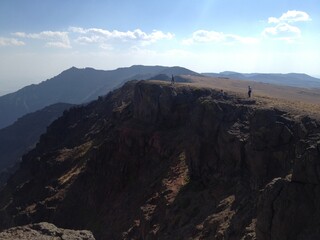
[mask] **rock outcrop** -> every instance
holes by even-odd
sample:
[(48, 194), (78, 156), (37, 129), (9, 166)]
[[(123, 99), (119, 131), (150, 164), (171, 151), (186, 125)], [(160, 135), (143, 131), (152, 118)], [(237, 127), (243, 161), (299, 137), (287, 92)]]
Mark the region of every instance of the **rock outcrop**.
[(317, 205), (319, 152), (319, 123), (307, 117), (299, 117), (278, 109), (268, 108), (258, 102), (231, 95), (221, 95), (219, 91), (180, 85), (171, 86), (165, 82), (129, 82), (121, 88), (87, 105), (71, 109), (51, 125), (34, 150), (25, 155), (20, 168), (0, 193), (0, 226), (4, 228), (34, 222), (47, 221), (66, 228), (91, 230), (97, 239), (265, 239), (311, 239), (316, 236), (320, 211)]
[(320, 239), (320, 187), (319, 183), (320, 157), (320, 137), (319, 124), (315, 121), (305, 116), (299, 124), (296, 131), (297, 142), (294, 147), (295, 153), (294, 164), (292, 172), (287, 178), (277, 178), (270, 182), (264, 189), (259, 198), (257, 212), (257, 235), (258, 239), (267, 240), (274, 239), (278, 240), (295, 239)]
[(3, 240), (18, 240), (16, 239), (23, 240), (95, 240), (91, 232), (82, 230), (83, 231), (78, 231), (58, 228), (54, 225), (49, 223), (43, 222), (44, 223), (30, 224), (25, 226), (21, 226), (8, 229), (0, 232), (0, 239)]

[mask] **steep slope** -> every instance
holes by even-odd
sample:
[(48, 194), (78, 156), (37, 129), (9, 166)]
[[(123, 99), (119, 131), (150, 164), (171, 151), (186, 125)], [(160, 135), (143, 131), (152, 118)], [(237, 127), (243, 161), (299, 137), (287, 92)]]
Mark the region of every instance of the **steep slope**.
[[(58, 103), (37, 111), (33, 113), (30, 113), (20, 118), (13, 124), (7, 127), (0, 130), (0, 177), (0, 187), (5, 179), (4, 180), (4, 175), (7, 175), (7, 168), (11, 168), (19, 161), (20, 161), (23, 154), (26, 153), (35, 146), (40, 137), (45, 131), (47, 126), (48, 126), (56, 119), (62, 115), (63, 111), (71, 107), (71, 104)], [(2, 171), (6, 170), (5, 172)]]
[[(292, 116), (286, 112), (264, 106), (259, 102), (229, 95), (222, 96), (219, 91), (178, 84), (173, 87), (169, 84), (154, 81), (146, 82), (129, 82), (121, 88), (87, 105), (71, 109), (51, 125), (34, 150), (25, 155), (21, 167), (9, 181), (7, 187), (0, 192), (0, 226), (4, 228), (27, 223), (43, 221), (52, 222), (60, 227), (91, 230), (97, 239), (308, 239), (312, 236), (319, 237), (316, 225), (320, 211), (310, 199), (318, 200), (318, 176), (313, 167), (319, 164), (319, 154), (320, 130), (318, 122), (307, 117)], [(285, 204), (292, 194), (303, 197), (291, 199), (290, 218), (287, 214)], [(304, 206), (301, 210), (297, 207), (298, 202)], [(288, 225), (294, 228), (294, 236)], [(313, 217), (306, 220), (306, 214)], [(308, 209), (307, 214), (303, 213), (303, 209)]]
[(306, 74), (293, 73), (285, 74), (260, 73), (240, 73), (234, 72), (227, 71), (219, 73), (203, 73), (203, 75), (213, 77), (217, 77), (234, 79), (241, 80), (247, 80), (266, 83), (271, 84), (275, 84), (284, 86), (288, 86), (304, 88), (320, 88), (320, 79), (318, 78), (312, 77)]
[(92, 68), (78, 69), (73, 67), (50, 79), (42, 82), (40, 84), (27, 86), (16, 92), (9, 94), (0, 97), (0, 129), (13, 123), (18, 118), (28, 113), (35, 111), (52, 104), (63, 102), (73, 104), (78, 104), (91, 101), (95, 99), (99, 96), (105, 94), (129, 80), (138, 79), (140, 80), (149, 78), (158, 74), (165, 73), (170, 75), (173, 74), (197, 74), (185, 68), (177, 67), (149, 66), (136, 65), (126, 68), (121, 68), (114, 70), (107, 71), (101, 70), (96, 70)]

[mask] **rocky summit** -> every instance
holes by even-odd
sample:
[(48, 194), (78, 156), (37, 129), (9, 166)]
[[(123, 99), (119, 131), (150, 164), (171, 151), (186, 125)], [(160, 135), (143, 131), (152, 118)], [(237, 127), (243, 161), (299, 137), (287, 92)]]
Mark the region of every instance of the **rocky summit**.
[(59, 227), (74, 229), (89, 229), (97, 239), (192, 239), (265, 240), (320, 239), (320, 129), (318, 120), (269, 107), (256, 100), (251, 100), (232, 94), (225, 94), (213, 89), (196, 87), (186, 84), (171, 84), (157, 81), (128, 82), (121, 88), (85, 106), (74, 107), (48, 127), (47, 133), (42, 136), (35, 149), (24, 156), (20, 168), (9, 180), (6, 186), (0, 193), (0, 227), (4, 229), (19, 225), (45, 221), (53, 223)]

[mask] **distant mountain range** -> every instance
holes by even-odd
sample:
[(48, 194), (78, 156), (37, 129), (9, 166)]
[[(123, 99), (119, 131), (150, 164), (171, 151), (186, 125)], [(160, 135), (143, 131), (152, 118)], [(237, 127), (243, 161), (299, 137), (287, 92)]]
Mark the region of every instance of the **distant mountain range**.
[(61, 116), (64, 111), (74, 105), (70, 104), (58, 103), (32, 113), (30, 113), (20, 118), (13, 124), (7, 127), (0, 130), (0, 186), (4, 182), (7, 176), (11, 171), (15, 164), (21, 160), (22, 155), (26, 153), (36, 145), (41, 134), (45, 133), (47, 127), (56, 119)]
[(266, 83), (273, 84), (303, 88), (320, 88), (320, 79), (318, 78), (312, 77), (306, 74), (296, 73), (283, 74), (249, 73), (241, 73), (229, 71), (218, 73), (202, 73), (202, 75), (213, 77), (226, 78), (242, 80), (247, 80)]
[(9, 94), (0, 97), (0, 129), (11, 124), (20, 117), (28, 113), (38, 110), (55, 103), (61, 102), (73, 104), (81, 104), (96, 99), (98, 96), (107, 94), (111, 90), (120, 86), (127, 81), (135, 79), (141, 80), (144, 79), (149, 79), (156, 75), (163, 74), (171, 76), (171, 74), (176, 75), (199, 75), (199, 74), (185, 68), (179, 67), (147, 66), (136, 65), (126, 68), (119, 68), (115, 70), (106, 71), (89, 68), (80, 69), (73, 67), (50, 79), (37, 84), (30, 85), (23, 88), (16, 92)]
[[(107, 94), (110, 91), (122, 85), (127, 81), (135, 79), (140, 80), (157, 79), (169, 81), (174, 74), (176, 82), (187, 81), (178, 75), (185, 75), (202, 76), (200, 74), (185, 68), (181, 67), (147, 66), (139, 65), (134, 66), (105, 71), (106, 70), (96, 70), (92, 68), (88, 68), (80, 69), (73, 67), (50, 79), (37, 84), (30, 85), (23, 88), (18, 91), (0, 97), (0, 129), (10, 125), (20, 117), (28, 113), (33, 112), (55, 103), (61, 102), (73, 104), (79, 104), (92, 101), (99, 96)], [(305, 74), (271, 74), (251, 73), (247, 74), (227, 71), (219, 73), (203, 73), (202, 75), (213, 77), (247, 80), (298, 87), (309, 88), (320, 88), (320, 79), (309, 76)]]

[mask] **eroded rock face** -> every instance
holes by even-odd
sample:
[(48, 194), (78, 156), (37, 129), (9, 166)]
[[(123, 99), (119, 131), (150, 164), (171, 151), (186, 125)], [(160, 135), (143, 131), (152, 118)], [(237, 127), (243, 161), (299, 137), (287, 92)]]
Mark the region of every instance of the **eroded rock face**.
[(320, 230), (319, 226), (320, 220), (320, 204), (319, 166), (320, 160), (319, 129), (316, 122), (308, 118), (304, 118), (299, 125), (304, 137), (299, 139), (295, 147), (296, 152), (292, 174), (289, 178), (283, 179), (275, 179), (265, 187), (258, 201), (257, 216), (257, 224), (256, 229), (258, 239), (266, 240), (275, 239), (320, 239)]
[[(253, 100), (247, 101), (235, 96), (221, 96), (219, 92), (211, 89), (202, 89), (156, 82), (133, 82), (88, 105), (71, 109), (51, 125), (34, 150), (25, 155), (20, 168), (0, 193), (0, 227), (5, 228), (32, 222), (49, 221), (66, 228), (90, 229), (98, 239), (253, 239), (295, 239), (315, 233), (319, 211), (315, 200), (318, 196), (317, 189), (318, 179), (318, 135), (319, 123), (309, 118), (296, 118), (283, 111), (267, 108)], [(291, 233), (290, 226), (299, 225)], [(311, 213), (313, 217), (307, 220)]]
[(0, 232), (0, 239), (3, 240), (18, 240), (16, 239), (23, 240), (95, 240), (95, 239), (91, 232), (82, 230), (80, 231), (58, 228), (54, 225), (46, 222), (41, 223), (33, 224), (11, 228)]

